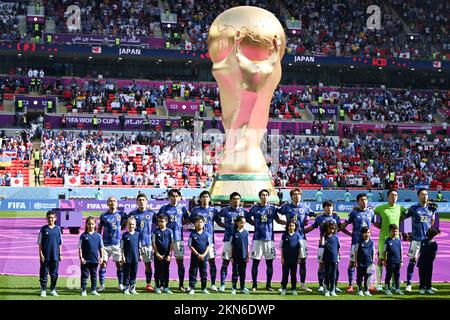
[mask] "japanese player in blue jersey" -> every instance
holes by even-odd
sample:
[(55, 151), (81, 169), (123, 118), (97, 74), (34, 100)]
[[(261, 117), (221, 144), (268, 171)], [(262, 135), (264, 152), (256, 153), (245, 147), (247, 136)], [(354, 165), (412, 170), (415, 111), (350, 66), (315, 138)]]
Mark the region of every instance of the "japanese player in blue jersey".
[(96, 232), (96, 222), (94, 217), (89, 216), (86, 220), (85, 232), (80, 236), (79, 249), (79, 256), (81, 264), (81, 296), (88, 296), (86, 291), (88, 278), (91, 277), (91, 294), (97, 296), (101, 295), (97, 291), (97, 272), (98, 264), (102, 263), (104, 253), (103, 250), (104, 247), (101, 235)]
[(433, 239), (441, 232), (438, 228), (431, 227), (427, 232), (427, 237), (424, 241), (423, 239), (422, 242), (420, 253), (417, 264), (419, 269), (419, 276), (420, 282), (419, 289), (419, 293), (422, 294), (428, 293), (433, 295), (435, 293), (432, 287), (432, 283), (433, 263), (435, 259), (438, 248), (437, 242)]
[(200, 270), (201, 286), (201, 292), (205, 294), (210, 294), (206, 288), (207, 282), (207, 270), (208, 254), (210, 250), (210, 238), (208, 233), (204, 229), (205, 222), (202, 216), (199, 215), (195, 218), (194, 223), (195, 229), (191, 233), (188, 241), (188, 245), (191, 250), (190, 266), (189, 271), (189, 294), (195, 294), (195, 287), (197, 279), (197, 271)]
[(347, 220), (342, 224), (341, 229), (344, 231), (347, 226), (351, 224), (352, 228), (351, 237), (352, 237), (350, 254), (350, 260), (348, 268), (348, 277), (349, 285), (347, 289), (347, 293), (354, 293), (353, 283), (355, 264), (355, 250), (356, 246), (361, 239), (361, 232), (362, 228), (366, 227), (370, 229), (371, 225), (374, 221), (374, 212), (372, 208), (368, 208), (368, 196), (364, 193), (359, 193), (357, 197), (358, 206), (353, 209), (350, 213)]
[(391, 287), (391, 283), (392, 275), (394, 278), (394, 289), (397, 294), (403, 295), (403, 293), (400, 289), (400, 270), (403, 265), (403, 253), (402, 249), (401, 242), (398, 236), (399, 234), (399, 229), (397, 225), (391, 224), (389, 227), (390, 236), (386, 238), (382, 254), (384, 263), (386, 268), (385, 287), (386, 288), (385, 293), (388, 295), (392, 295)]
[(59, 263), (61, 260), (62, 245), (61, 228), (55, 224), (57, 218), (55, 213), (51, 210), (46, 213), (47, 225), (44, 225), (40, 230), (38, 239), (40, 267), (40, 297), (46, 297), (46, 293), (48, 274), (50, 274), (51, 283), (50, 288), (52, 296), (58, 296), (56, 289), (58, 274)]
[(417, 261), (421, 246), (421, 242), (427, 238), (427, 232), (435, 222), (435, 211), (428, 206), (428, 193), (426, 189), (422, 188), (417, 191), (419, 203), (409, 207), (404, 215), (402, 215), (401, 220), (408, 218), (411, 218), (412, 233), (412, 237), (408, 253), (409, 261), (407, 269), (407, 285), (405, 291), (412, 292), (411, 281), (415, 265)]
[(187, 223), (189, 218), (189, 213), (187, 209), (182, 205), (178, 202), (181, 200), (181, 194), (180, 190), (176, 189), (171, 189), (168, 193), (169, 200), (169, 204), (162, 206), (159, 211), (158, 215), (162, 214), (168, 216), (168, 222), (167, 227), (173, 231), (174, 243), (173, 242), (174, 253), (176, 260), (178, 268), (179, 284), (179, 288), (181, 292), (186, 292), (186, 288), (184, 286), (185, 271), (184, 262), (184, 256), (183, 225)]
[(140, 253), (145, 266), (146, 286), (145, 290), (148, 292), (155, 292), (155, 289), (151, 286), (152, 270), (151, 263), (153, 259), (153, 251), (151, 242), (154, 218), (156, 214), (153, 210), (148, 210), (148, 201), (147, 196), (143, 193), (139, 193), (136, 198), (137, 204), (137, 209), (131, 212), (129, 216), (133, 216), (136, 220), (136, 231), (139, 233), (141, 246), (141, 251)]
[[(299, 202), (301, 201), (302, 190), (295, 188), (290, 191), (291, 203), (287, 203), (279, 208), (278, 213), (285, 216), (287, 221), (294, 220), (298, 225), (298, 232), (301, 236), (300, 245), (300, 290), (307, 292), (311, 292), (312, 290), (306, 287), (305, 280), (306, 282), (306, 259), (308, 254), (307, 250), (307, 246), (306, 237), (304, 232), (307, 221), (307, 217), (314, 217), (315, 213), (308, 207), (303, 203)], [(286, 222), (282, 223), (286, 225)]]
[[(304, 234), (308, 233), (314, 229), (319, 227), (321, 240), (324, 235), (322, 231), (322, 228), (325, 222), (329, 221), (333, 222), (336, 226), (335, 231), (336, 233), (340, 230), (341, 226), (341, 221), (339, 216), (335, 213), (333, 211), (334, 206), (332, 201), (327, 200), (323, 202), (324, 214), (318, 215), (315, 219), (313, 224), (305, 229)], [(325, 289), (323, 285), (324, 278), (325, 274), (325, 266), (323, 262), (324, 247), (321, 245), (322, 241), (319, 241), (318, 258), (319, 266), (318, 275), (319, 285), (318, 292), (323, 292)], [(337, 283), (339, 276), (339, 271), (337, 267), (335, 279)], [(337, 292), (342, 292), (335, 284), (334, 289)], [(344, 230), (345, 234), (351, 235), (350, 231)]]
[(267, 275), (266, 290), (273, 291), (271, 285), (271, 281), (273, 274), (273, 261), (276, 257), (276, 253), (274, 241), (273, 224), (274, 219), (277, 223), (282, 223), (278, 216), (276, 207), (268, 203), (269, 195), (269, 190), (264, 189), (259, 192), (260, 203), (253, 206), (248, 213), (246, 217), (247, 222), (254, 226), (253, 245), (251, 256), (253, 260), (252, 269), (252, 280), (253, 284), (252, 288), (253, 292), (257, 290), (257, 285), (258, 267), (263, 255), (266, 261)]
[(112, 196), (107, 199), (108, 210), (100, 216), (98, 231), (101, 235), (103, 230), (103, 238), (105, 256), (102, 264), (100, 265), (99, 272), (100, 287), (98, 289), (99, 292), (105, 290), (105, 282), (106, 268), (109, 257), (112, 257), (116, 265), (119, 290), (123, 291), (123, 271), (121, 263), (121, 251), (120, 247), (121, 235), (121, 226), (123, 213), (118, 211), (118, 202), (116, 196)]
[(158, 228), (154, 232), (152, 236), (152, 242), (154, 253), (156, 291), (156, 293), (161, 295), (161, 287), (164, 293), (171, 294), (173, 293), (169, 288), (169, 270), (171, 258), (173, 250), (173, 233), (172, 229), (167, 228), (168, 219), (167, 215), (158, 215), (157, 220)]
[(124, 233), (122, 237), (120, 246), (122, 251), (122, 260), (124, 272), (124, 289), (123, 293), (127, 295), (132, 294), (138, 294), (136, 291), (136, 278), (138, 270), (138, 264), (140, 257), (140, 247), (141, 249), (139, 233), (136, 231), (136, 220), (133, 215), (127, 219), (128, 231)]
[(214, 291), (218, 291), (218, 290), (215, 284), (216, 279), (217, 269), (215, 262), (216, 251), (214, 244), (214, 222), (217, 221), (219, 226), (225, 227), (218, 216), (218, 212), (215, 208), (210, 206), (210, 193), (207, 191), (202, 191), (199, 196), (199, 206), (192, 209), (189, 219), (194, 224), (196, 217), (200, 216), (204, 218), (205, 223), (204, 230), (208, 234), (209, 238), (210, 248), (208, 253), (209, 259), (211, 283), (211, 290)]
[(234, 231), (234, 225), (235, 219), (239, 216), (245, 217), (246, 211), (240, 205), (240, 201), (241, 197), (238, 192), (234, 192), (230, 194), (230, 201), (231, 205), (224, 208), (220, 211), (219, 216), (220, 217), (217, 221), (218, 223), (220, 218), (224, 218), (224, 236), (223, 243), (224, 241), (222, 256), (223, 261), (221, 269), (221, 285), (219, 289), (220, 292), (225, 292), (225, 280), (227, 276), (228, 266), (230, 262), (232, 250), (231, 243), (231, 238)]

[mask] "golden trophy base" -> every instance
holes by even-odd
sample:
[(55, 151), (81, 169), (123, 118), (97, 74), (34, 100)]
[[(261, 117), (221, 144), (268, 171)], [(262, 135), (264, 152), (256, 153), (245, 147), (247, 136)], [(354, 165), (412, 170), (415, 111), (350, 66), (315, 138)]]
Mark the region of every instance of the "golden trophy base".
[(267, 189), (269, 192), (269, 202), (274, 203), (278, 203), (279, 199), (273, 185), (269, 175), (267, 174), (218, 174), (215, 178), (210, 190), (211, 198), (212, 202), (229, 202), (231, 192), (238, 192), (241, 196), (241, 202), (261, 202), (257, 194), (263, 189)]

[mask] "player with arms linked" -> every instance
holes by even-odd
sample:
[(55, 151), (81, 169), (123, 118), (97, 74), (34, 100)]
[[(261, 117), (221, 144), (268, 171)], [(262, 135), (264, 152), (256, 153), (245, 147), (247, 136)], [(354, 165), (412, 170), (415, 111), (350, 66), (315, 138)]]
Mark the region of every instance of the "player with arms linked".
[[(306, 259), (308, 255), (307, 246), (307, 242), (304, 230), (307, 222), (307, 217), (314, 217), (315, 213), (308, 207), (303, 203), (299, 202), (301, 201), (302, 190), (295, 188), (290, 191), (291, 203), (287, 203), (282, 206), (278, 210), (278, 214), (286, 216), (286, 221), (290, 221), (292, 220), (297, 223), (298, 227), (297, 232), (301, 235), (300, 248), (300, 290), (307, 292), (313, 291), (307, 287), (305, 282), (306, 280)], [(282, 224), (286, 224), (286, 222), (282, 222)]]
[(179, 284), (179, 289), (182, 293), (187, 291), (184, 285), (185, 272), (184, 261), (184, 249), (183, 232), (182, 228), (189, 220), (189, 212), (184, 206), (179, 203), (181, 199), (181, 192), (177, 189), (172, 189), (168, 191), (169, 200), (169, 204), (162, 206), (158, 212), (158, 216), (163, 215), (167, 216), (168, 220), (167, 228), (171, 229), (173, 232), (173, 248), (178, 268)]

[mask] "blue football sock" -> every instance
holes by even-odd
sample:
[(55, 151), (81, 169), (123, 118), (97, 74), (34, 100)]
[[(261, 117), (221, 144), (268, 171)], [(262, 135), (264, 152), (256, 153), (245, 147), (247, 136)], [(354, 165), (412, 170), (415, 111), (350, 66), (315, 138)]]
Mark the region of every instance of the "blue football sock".
[(100, 267), (99, 272), (99, 281), (101, 286), (104, 286), (105, 284), (106, 268), (107, 267)]

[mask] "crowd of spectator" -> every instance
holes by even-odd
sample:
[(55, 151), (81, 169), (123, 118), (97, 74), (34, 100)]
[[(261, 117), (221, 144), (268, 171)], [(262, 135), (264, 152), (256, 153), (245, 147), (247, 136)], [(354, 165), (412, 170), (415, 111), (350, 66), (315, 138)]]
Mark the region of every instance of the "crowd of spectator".
[(31, 157), (32, 147), (31, 138), (33, 137), (32, 133), (28, 130), (17, 131), (15, 135), (9, 137), (4, 129), (0, 133), (0, 152), (1, 162), (5, 161), (5, 157), (11, 160), (10, 165), (4, 167), (0, 165), (0, 186), (11, 186), (11, 180), (14, 178), (24, 177), (25, 170), (28, 170), (28, 165), (24, 166), (23, 169), (18, 169), (13, 166), (13, 163), (18, 160), (28, 164)]
[(450, 163), (450, 140), (446, 137), (438, 137), (430, 138), (424, 135), (407, 136), (402, 139), (391, 139), (375, 138), (371, 135), (363, 136), (357, 135), (353, 140), (344, 139), (322, 138), (318, 139), (310, 138), (302, 139), (298, 137), (280, 137), (280, 158), (278, 171), (273, 172), (275, 184), (279, 186), (289, 186), (301, 184), (313, 184), (328, 188), (364, 187), (385, 189), (394, 186), (413, 189), (419, 185), (429, 186), (435, 183), (441, 183), (445, 185), (450, 183), (449, 167)]
[[(420, 185), (426, 186), (450, 183), (449, 169), (450, 161), (450, 140), (446, 137), (438, 137), (430, 138), (424, 135), (408, 136), (403, 138), (391, 139), (376, 138), (370, 135), (362, 136), (356, 135), (354, 139), (322, 138), (303, 138), (288, 135), (279, 137), (279, 153), (266, 154), (266, 159), (275, 154), (280, 158), (277, 167), (273, 159), (269, 166), (275, 185), (281, 187), (290, 187), (299, 185), (318, 186), (325, 188), (340, 188), (355, 187), (381, 189), (395, 186), (401, 188), (414, 188)], [(80, 175), (82, 185), (120, 185), (166, 187), (209, 187), (216, 171), (222, 149), (219, 140), (203, 142), (203, 155), (193, 149), (193, 146), (186, 141), (169, 133), (134, 133), (128, 136), (116, 134), (107, 138), (94, 133), (59, 131), (45, 131), (41, 145), (45, 177), (62, 177), (66, 175)], [(135, 144), (143, 146), (142, 156), (129, 156), (129, 150)], [(111, 174), (110, 180), (106, 180), (105, 174)]]
[(438, 109), (447, 106), (448, 100), (447, 94), (437, 92), (433, 94), (418, 91), (412, 92), (408, 90), (402, 91), (381, 90), (376, 91), (363, 90), (351, 98), (344, 99), (342, 106), (347, 106), (350, 119), (355, 120), (386, 122), (435, 122), (435, 115)]
[(17, 1), (3, 2), (3, 0), (0, 4), (0, 40), (7, 40), (14, 41), (19, 40), (23, 37), (18, 30), (18, 20), (17, 15), (23, 15), (26, 11), (25, 6), (26, 6), (25, 2)]
[(136, 84), (134, 80), (130, 85), (119, 86), (118, 81), (110, 80), (101, 81), (97, 79), (86, 79), (81, 87), (74, 80), (65, 88), (63, 94), (66, 104), (71, 106), (71, 109), (77, 109), (77, 112), (92, 112), (95, 110), (102, 112), (111, 112), (116, 111), (119, 113), (134, 110), (140, 113), (144, 110), (150, 108), (154, 109), (163, 105), (163, 100), (167, 98), (179, 98), (187, 100), (189, 99), (198, 98), (203, 101), (211, 102), (213, 106), (219, 106), (218, 91), (217, 86), (212, 86), (200, 85), (196, 87), (191, 83), (187, 83), (176, 81), (170, 83), (166, 82), (159, 85), (148, 86)]
[[(171, 139), (169, 133), (161, 133), (157, 132), (132, 134), (127, 136), (117, 134), (105, 137), (96, 133), (48, 130), (44, 132), (41, 147), (42, 158), (44, 162), (44, 176), (51, 178), (62, 178), (66, 175), (80, 175), (81, 185), (121, 185), (162, 187), (187, 186), (207, 186), (212, 182), (211, 177), (214, 170), (214, 163), (211, 161), (203, 163), (198, 152), (194, 152), (192, 148), (178, 139)], [(136, 144), (143, 147), (142, 153), (135, 156), (129, 156), (129, 149)], [(192, 176), (196, 184), (189, 183)]]
[[(269, 113), (271, 118), (291, 118), (302, 119), (301, 111), (306, 109), (310, 106), (332, 106), (336, 108), (336, 116), (342, 108), (348, 116), (347, 120), (353, 121), (402, 122), (424, 122), (432, 123), (436, 122), (436, 113), (440, 110), (446, 110), (450, 105), (448, 92), (442, 91), (372, 88), (326, 88), (319, 86), (300, 87), (296, 90), (287, 90), (280, 86), (275, 90), (270, 106)], [(61, 95), (69, 111), (76, 109), (76, 112), (123, 113), (133, 110), (138, 114), (149, 109), (155, 110), (163, 105), (163, 101), (168, 98), (185, 99), (198, 99), (205, 107), (210, 107), (216, 116), (221, 115), (221, 109), (218, 86), (213, 84), (172, 81), (162, 82), (158, 85), (142, 85), (133, 81), (128, 85), (119, 85), (118, 80), (110, 79), (85, 78), (81, 84), (74, 79), (65, 88), (60, 79), (50, 81), (44, 78), (37, 82), (34, 89), (27, 85), (23, 78), (15, 79), (11, 77), (0, 79), (0, 104), (3, 99), (3, 92), (28, 91), (36, 91), (41, 94)], [(200, 116), (206, 115), (205, 111)]]
[(434, 60), (443, 58), (450, 51), (449, 30), (450, 25), (449, 22), (450, 4), (448, 1), (430, 0), (393, 0), (391, 4), (395, 8), (397, 13), (403, 20), (409, 29), (410, 33), (414, 35), (414, 45), (409, 49), (414, 51), (418, 50), (419, 53), (428, 53), (428, 58)]
[[(276, 1), (266, 0), (235, 0), (231, 1), (201, 0), (190, 1), (180, 0), (167, 0), (162, 2), (167, 9), (163, 14), (171, 13), (177, 14), (177, 22), (169, 27), (163, 27), (164, 35), (172, 44), (193, 50), (207, 51), (207, 38), (210, 25), (219, 14), (229, 8), (241, 5), (250, 5), (264, 8), (274, 13), (282, 23), (287, 35), (287, 54), (306, 54), (332, 56), (354, 56), (423, 59), (446, 59), (450, 58), (449, 45), (448, 24), (449, 3), (436, 0), (380, 1), (380, 29), (369, 30), (367, 24), (370, 15), (365, 10), (374, 3), (368, 0), (359, 1), (355, 0), (338, 1), (334, 0), (297, 1), (293, 0)], [(155, 23), (161, 23), (161, 11), (157, 0), (141, 0), (137, 1), (123, 0), (96, 1), (88, 0), (68, 1), (44, 0), (45, 14), (54, 18), (57, 32), (75, 32), (100, 35), (155, 36)], [(25, 4), (20, 2), (2, 2), (0, 9), (0, 38), (8, 40), (17, 40), (27, 36), (17, 33), (17, 15), (25, 13)], [(72, 28), (67, 22), (68, 15), (65, 10), (72, 4), (78, 5), (81, 10), (81, 30)], [(293, 33), (292, 24), (298, 24)]]
[[(55, 20), (56, 27), (59, 32), (74, 32), (101, 35), (108, 35), (143, 36), (154, 37), (155, 22), (160, 22), (160, 11), (157, 0), (142, 0), (138, 1), (124, 0), (97, 1), (87, 0), (69, 1), (51, 0), (44, 0), (44, 5), (46, 9), (46, 14), (52, 16)], [(75, 29), (69, 24), (66, 23), (69, 15), (65, 12), (70, 4), (77, 4), (81, 10), (81, 30)]]

